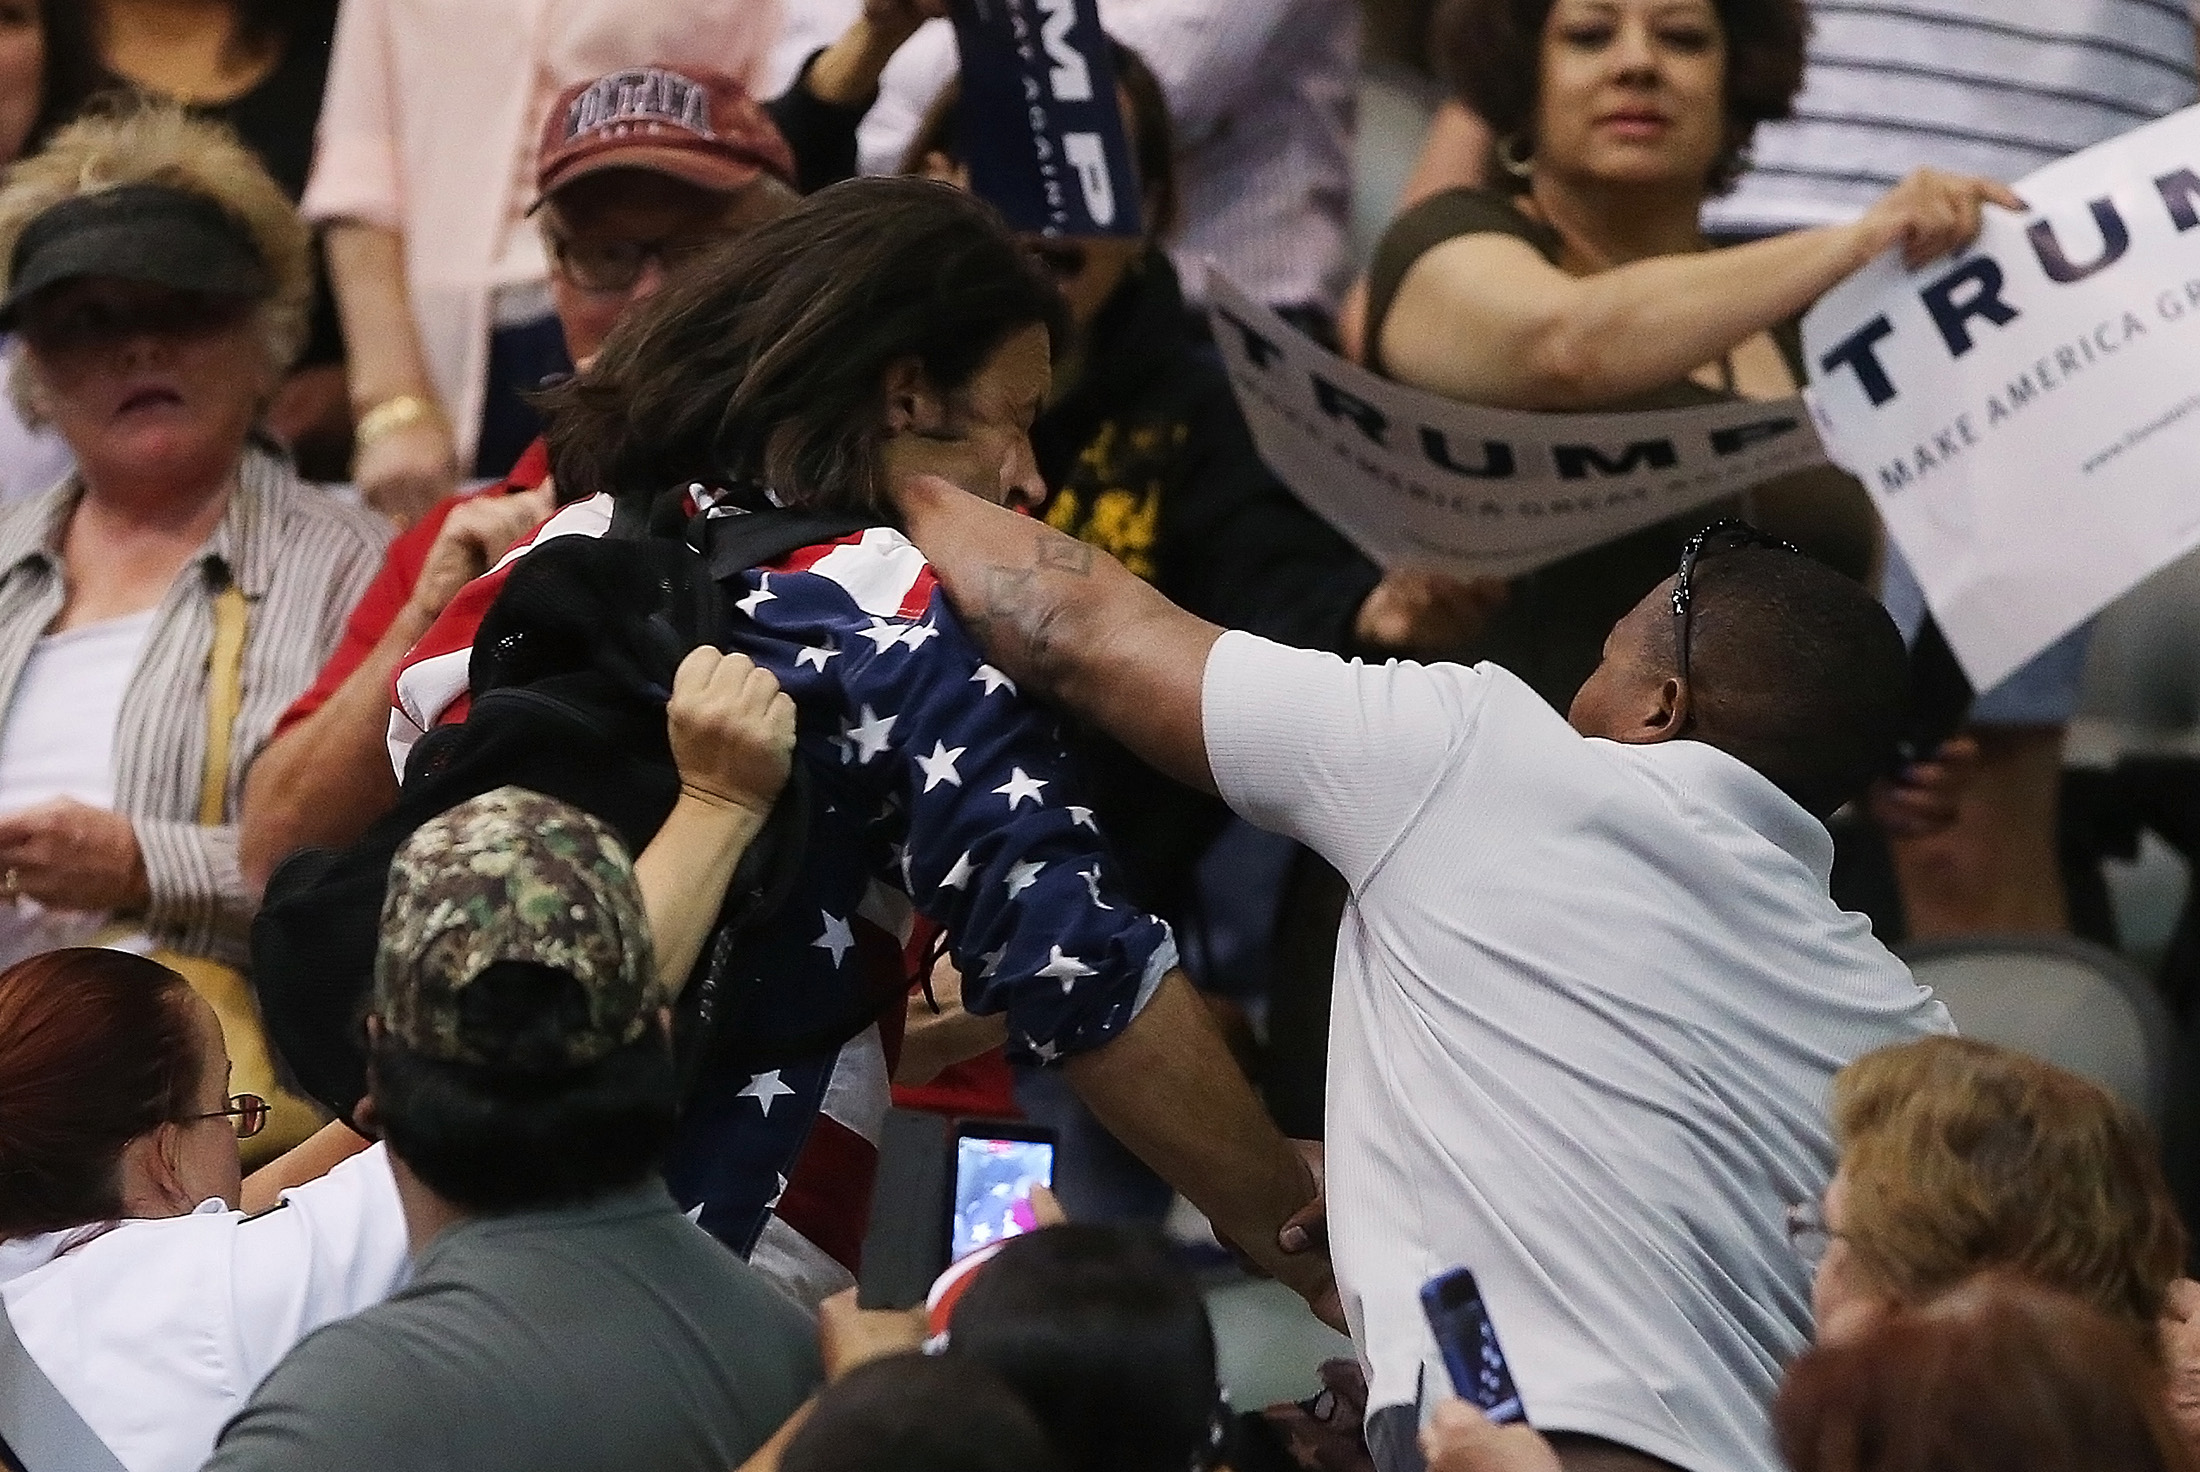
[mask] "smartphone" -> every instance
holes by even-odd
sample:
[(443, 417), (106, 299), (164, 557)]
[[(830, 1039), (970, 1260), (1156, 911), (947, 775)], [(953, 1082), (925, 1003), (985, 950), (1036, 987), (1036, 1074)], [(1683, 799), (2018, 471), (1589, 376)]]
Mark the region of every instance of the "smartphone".
[(1457, 1394), (1480, 1409), (1490, 1420), (1501, 1423), (1526, 1421), (1525, 1412), (1473, 1273), (1464, 1267), (1432, 1278), (1421, 1290), (1423, 1309)]
[(1032, 1230), (1037, 1224), (1030, 1198), (1033, 1186), (1052, 1187), (1057, 1141), (1053, 1130), (1021, 1121), (959, 1119), (950, 1138), (952, 1188), (949, 1194), (948, 1259), (951, 1263), (1001, 1240)]

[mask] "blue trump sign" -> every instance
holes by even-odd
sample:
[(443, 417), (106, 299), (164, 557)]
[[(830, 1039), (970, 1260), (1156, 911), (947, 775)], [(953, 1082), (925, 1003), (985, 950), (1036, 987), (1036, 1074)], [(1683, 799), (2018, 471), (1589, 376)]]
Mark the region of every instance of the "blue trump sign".
[(1139, 236), (1143, 230), (1137, 181), (1123, 127), (1107, 38), (1099, 23), (1096, 0), (956, 0), (951, 9), (961, 61), (960, 140), (974, 191), (992, 203), (1018, 232), (1048, 236)]

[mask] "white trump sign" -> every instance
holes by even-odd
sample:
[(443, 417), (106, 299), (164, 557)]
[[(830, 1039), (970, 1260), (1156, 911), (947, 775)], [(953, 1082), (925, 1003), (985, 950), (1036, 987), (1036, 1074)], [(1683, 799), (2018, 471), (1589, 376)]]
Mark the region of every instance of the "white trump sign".
[(2200, 454), (2200, 109), (2189, 109), (2049, 166), (2013, 186), (2032, 211), (2024, 218), (1994, 208), (1972, 249), (1909, 272), (1892, 251), (1825, 296), (1803, 323), (1812, 410), (1834, 459), (1863, 482), (1919, 578), (1935, 616), (1974, 684), (1985, 690), (2165, 563), (2200, 543), (2195, 461)]
[(1556, 414), (1496, 410), (1464, 404), (1382, 379), (1319, 347), (1216, 273), (1209, 274), (1217, 338), (1236, 394), (1263, 458), (1295, 495), (1380, 565), (1428, 568), (1463, 578), (1516, 576), (1721, 497), (1727, 497), (1825, 458), (1802, 401), (1736, 402), (1659, 412)]

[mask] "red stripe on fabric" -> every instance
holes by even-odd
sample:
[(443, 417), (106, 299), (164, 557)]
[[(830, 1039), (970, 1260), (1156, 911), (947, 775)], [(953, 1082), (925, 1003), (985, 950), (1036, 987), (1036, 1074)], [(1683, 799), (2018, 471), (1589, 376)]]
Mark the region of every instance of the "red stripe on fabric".
[(775, 1212), (790, 1227), (854, 1274), (860, 1269), (862, 1243), (868, 1224), (877, 1159), (877, 1149), (860, 1135), (822, 1114), (817, 1117)]
[(920, 571), (897, 611), (900, 617), (907, 619), (919, 619), (930, 607), (934, 592), (938, 586), (936, 578), (928, 562)]
[(859, 532), (831, 541), (814, 544), (797, 549), (780, 560), (766, 565), (766, 571), (783, 572), (804, 572), (810, 570), (826, 555), (839, 547), (860, 545), (863, 534)]

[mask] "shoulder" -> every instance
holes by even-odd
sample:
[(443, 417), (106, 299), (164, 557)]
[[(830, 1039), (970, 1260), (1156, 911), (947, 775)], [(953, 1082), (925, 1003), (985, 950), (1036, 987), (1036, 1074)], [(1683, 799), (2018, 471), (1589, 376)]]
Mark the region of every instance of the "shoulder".
[(1523, 214), (1508, 197), (1488, 190), (1460, 188), (1438, 192), (1403, 213), (1388, 227), (1377, 247), (1376, 270), (1390, 267), (1400, 272), (1436, 246), (1458, 237), (1482, 234), (1505, 235), (1525, 241), (1548, 258), (1556, 259), (1560, 243), (1555, 231)]
[(221, 1433), (208, 1472), (237, 1472), (241, 1469), (311, 1466), (326, 1471), (401, 1462), (439, 1440), (449, 1412), (435, 1392), (430, 1360), (391, 1319), (397, 1306), (388, 1305), (325, 1325), (304, 1337), (271, 1371)]
[(801, 548), (761, 571), (774, 576), (805, 575), (834, 590), (865, 616), (883, 619), (918, 619), (933, 606), (938, 582), (923, 554), (899, 530), (881, 525), (833, 541)]
[(296, 546), (299, 539), (364, 556), (379, 556), (396, 531), (387, 519), (333, 489), (301, 480), (287, 460), (256, 447), (248, 448), (239, 470), (241, 485), (258, 498), (262, 514), (276, 522), (288, 548)]

